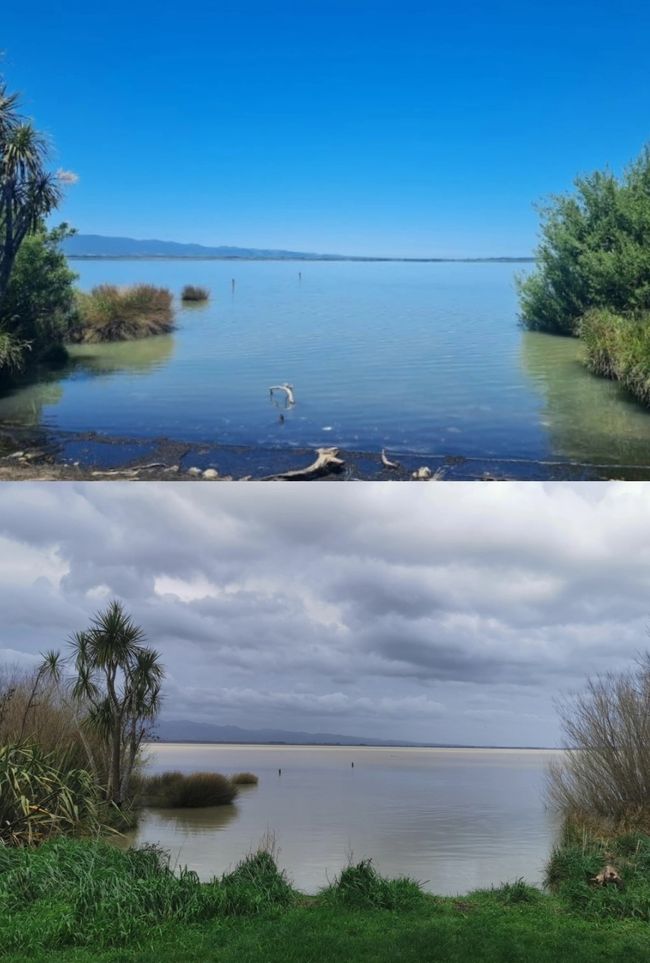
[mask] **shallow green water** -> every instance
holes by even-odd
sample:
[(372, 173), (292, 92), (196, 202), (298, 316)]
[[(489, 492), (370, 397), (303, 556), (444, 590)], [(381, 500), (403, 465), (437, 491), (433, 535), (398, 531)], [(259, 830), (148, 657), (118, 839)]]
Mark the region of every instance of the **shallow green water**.
[(544, 808), (543, 789), (546, 767), (554, 752), (537, 750), (382, 749), (361, 747), (312, 747), (157, 744), (150, 747), (150, 771), (252, 771), (261, 778), (258, 787), (243, 787), (235, 805), (198, 810), (146, 810), (132, 842), (161, 844), (172, 853), (174, 860), (197, 871), (204, 880), (224, 872), (266, 837), (272, 836), (279, 851), (279, 862), (302, 891), (315, 892), (347, 864), (349, 858), (371, 857), (382, 874), (413, 876), (434, 892), (451, 895), (521, 877), (538, 884), (557, 830), (554, 818)]
[[(329, 443), (360, 451), (416, 452), (481, 458), (550, 459), (633, 466), (650, 464), (650, 414), (631, 401), (618, 386), (590, 375), (580, 361), (580, 345), (574, 340), (522, 332), (518, 326), (514, 274), (522, 266), (491, 264), (316, 263), (318, 262), (118, 261), (73, 262), (83, 289), (102, 282), (127, 283), (145, 281), (165, 285), (178, 293), (185, 282), (209, 286), (213, 297), (207, 305), (177, 308), (177, 330), (170, 336), (133, 343), (73, 348), (74, 364), (38, 383), (24, 386), (0, 398), (0, 421), (137, 438), (161, 437), (224, 444), (310, 447)], [(269, 398), (269, 386), (287, 381), (295, 386), (296, 406), (285, 410), (282, 399)]]

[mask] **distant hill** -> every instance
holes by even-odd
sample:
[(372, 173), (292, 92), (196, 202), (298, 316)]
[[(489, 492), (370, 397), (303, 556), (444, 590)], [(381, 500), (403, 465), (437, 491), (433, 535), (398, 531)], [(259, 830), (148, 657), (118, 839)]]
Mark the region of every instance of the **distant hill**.
[(527, 262), (535, 260), (530, 257), (441, 258), (417, 258), (349, 256), (333, 254), (322, 254), (284, 250), (212, 246), (156, 240), (143, 240), (121, 237), (113, 237), (91, 234), (76, 234), (64, 241), (63, 249), (70, 258), (187, 258), (267, 260), (344, 261), (404, 261), (427, 262)]
[(156, 240), (141, 240), (123, 237), (110, 237), (99, 235), (76, 234), (64, 241), (64, 252), (71, 257), (141, 257), (234, 258), (283, 259), (325, 259), (336, 256), (280, 250), (245, 248), (226, 246), (211, 247), (198, 244), (190, 244)]
[(390, 741), (328, 733), (318, 733), (300, 732), (271, 729), (248, 730), (235, 726), (225, 726), (207, 723), (201, 723), (188, 720), (160, 720), (157, 724), (155, 733), (161, 740), (171, 742), (212, 742), (235, 743), (270, 744), (284, 743), (294, 745), (358, 745), (381, 746), (400, 746), (406, 743), (397, 741)]

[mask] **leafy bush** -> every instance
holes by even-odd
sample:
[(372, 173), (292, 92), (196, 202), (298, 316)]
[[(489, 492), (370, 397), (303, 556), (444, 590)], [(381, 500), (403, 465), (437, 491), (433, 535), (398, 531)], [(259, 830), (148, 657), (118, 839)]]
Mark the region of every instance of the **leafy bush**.
[(209, 299), (210, 293), (208, 289), (204, 287), (191, 285), (187, 285), (182, 289), (181, 300), (186, 302), (190, 301), (197, 302), (205, 301)]
[(323, 892), (322, 896), (326, 901), (339, 902), (349, 907), (362, 908), (377, 908), (394, 910), (406, 907), (423, 899), (424, 895), (418, 883), (408, 878), (385, 879), (377, 873), (369, 858), (356, 864), (346, 867), (335, 882)]
[(650, 149), (646, 148), (636, 162), (618, 179), (609, 172), (598, 172), (576, 179), (574, 194), (554, 197), (542, 211), (542, 240), (537, 252), (538, 270), (518, 281), (522, 321), (528, 328), (563, 334), (577, 334), (582, 315), (594, 308), (607, 308), (616, 313), (636, 313), (650, 310)]
[(253, 785), (257, 785), (259, 781), (258, 776), (249, 772), (242, 772), (232, 775), (230, 778), (231, 783), (237, 786)]
[(14, 263), (8, 287), (0, 306), (0, 372), (11, 373), (37, 361), (60, 361), (66, 358), (63, 342), (75, 313), (74, 283), (77, 275), (70, 270), (60, 244), (71, 233), (65, 224), (55, 230), (49, 231), (42, 230), (29, 236), (23, 241)]
[(30, 845), (61, 834), (99, 831), (98, 815), (98, 788), (92, 775), (83, 769), (61, 770), (52, 764), (52, 757), (35, 747), (23, 745), (0, 747), (0, 844), (15, 846)]
[(218, 773), (206, 772), (199, 772), (186, 775), (179, 772), (166, 772), (159, 775), (145, 777), (141, 784), (141, 791), (144, 802), (149, 805), (165, 808), (194, 808), (230, 804), (237, 795), (237, 787), (226, 777)]
[(169, 290), (151, 285), (141, 284), (121, 288), (110, 284), (96, 286), (90, 293), (79, 292), (77, 296), (77, 317), (69, 332), (69, 339), (74, 342), (90, 343), (129, 340), (166, 333), (173, 329), (172, 295)]

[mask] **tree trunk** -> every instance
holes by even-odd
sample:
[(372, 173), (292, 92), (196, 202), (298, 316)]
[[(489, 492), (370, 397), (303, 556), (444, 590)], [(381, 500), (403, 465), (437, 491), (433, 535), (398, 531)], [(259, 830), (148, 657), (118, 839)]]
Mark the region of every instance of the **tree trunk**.
[(121, 805), (121, 780), (120, 776), (121, 772), (121, 724), (119, 718), (115, 723), (112, 737), (111, 760), (111, 768), (109, 786), (109, 797), (112, 802), (119, 806)]

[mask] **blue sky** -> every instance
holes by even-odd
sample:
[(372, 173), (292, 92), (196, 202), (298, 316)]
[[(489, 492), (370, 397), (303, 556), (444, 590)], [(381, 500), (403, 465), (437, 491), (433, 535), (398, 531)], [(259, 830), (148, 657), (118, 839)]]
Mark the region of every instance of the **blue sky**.
[(36, 0), (3, 9), (0, 70), (11, 88), (23, 91), (25, 109), (56, 142), (55, 164), (79, 173), (79, 182), (71, 188), (61, 214), (81, 231), (197, 242), (359, 254), (443, 256), (529, 254), (538, 234), (534, 201), (569, 187), (575, 174), (608, 165), (619, 171), (650, 139), (650, 28), (650, 8), (637, 0), (550, 0), (437, 3), (342, 0), (207, 2), (178, 3), (116, 0), (96, 5), (76, 0)]

